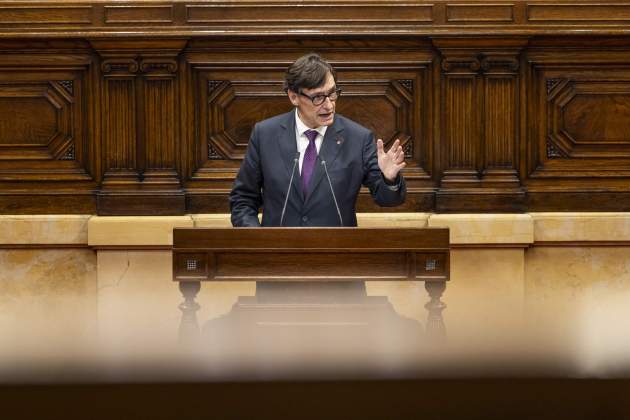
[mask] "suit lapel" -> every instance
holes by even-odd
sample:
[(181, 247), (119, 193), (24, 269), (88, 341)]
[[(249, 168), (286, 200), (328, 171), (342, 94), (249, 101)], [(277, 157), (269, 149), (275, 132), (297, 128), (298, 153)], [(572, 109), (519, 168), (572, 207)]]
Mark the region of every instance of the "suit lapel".
[(283, 131), (278, 138), (278, 142), (281, 156), (286, 168), (287, 174), (287, 183), (291, 176), (291, 172), (295, 166), (295, 173), (293, 179), (292, 185), (299, 197), (303, 200), (303, 196), (300, 179), (299, 166), (295, 165), (294, 159), (297, 153), (297, 145), (295, 131), (295, 111), (292, 111), (286, 114), (287, 118), (279, 125), (283, 128)]
[(327, 129), (318, 156), (319, 158), (315, 167), (313, 176), (309, 190), (311, 191), (305, 202), (305, 206), (308, 206), (310, 199), (314, 194), (314, 192), (322, 180), (325, 175), (321, 162), (325, 161), (328, 169), (330, 169), (337, 157), (344, 143), (342, 135), (343, 125), (338, 117), (335, 117), (334, 123)]

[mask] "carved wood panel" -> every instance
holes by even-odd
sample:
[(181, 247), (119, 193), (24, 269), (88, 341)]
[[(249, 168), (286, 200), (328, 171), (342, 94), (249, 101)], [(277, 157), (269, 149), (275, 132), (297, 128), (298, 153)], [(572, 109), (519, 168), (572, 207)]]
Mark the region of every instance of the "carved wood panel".
[[(31, 212), (34, 206), (39, 209), (43, 201), (49, 209), (65, 209), (65, 203), (72, 203), (75, 207), (66, 212), (94, 211), (92, 149), (89, 143), (89, 133), (91, 128), (89, 104), (86, 94), (93, 86), (88, 82), (92, 58), (87, 54), (64, 55), (57, 53), (54, 62), (39, 54), (14, 54), (4, 52), (0, 67), (0, 212)], [(68, 194), (73, 194), (75, 198), (69, 199)], [(35, 197), (29, 195), (35, 193)]]
[[(300, 35), (247, 38), (238, 36), (154, 37), (154, 29), (144, 29), (138, 38), (95, 37), (89, 40), (60, 38), (5, 39), (0, 32), (0, 213), (172, 214), (227, 211), (227, 198), (255, 122), (292, 109), (281, 86), (285, 69), (298, 55), (317, 50), (337, 68), (342, 95), (337, 104), (338, 112), (370, 128), (387, 143), (402, 139), (409, 166), (405, 170), (410, 199), (397, 211), (588, 211), (630, 210), (630, 42), (626, 36), (557, 37), (514, 34), (487, 36), (436, 36), (366, 37), (359, 33), (344, 37)], [(486, 15), (482, 4), (435, 2), (434, 18), (467, 24), (524, 19), (525, 8), (496, 4)], [(182, 19), (182, 7), (163, 3), (128, 9), (121, 3), (107, 8), (108, 26)], [(532, 16), (543, 21), (584, 15), (561, 8), (545, 8), (539, 1)], [(83, 6), (69, 6), (53, 14), (54, 19), (82, 20)], [(360, 195), (358, 207), (361, 211), (379, 211), (366, 193)], [(34, 9), (20, 17), (24, 28), (28, 19), (45, 19)], [(607, 17), (604, 9), (590, 8), (598, 17)]]
[(98, 214), (118, 215), (127, 214), (147, 214), (147, 206), (152, 214), (176, 214), (185, 212), (185, 206), (178, 164), (178, 152), (176, 141), (179, 129), (179, 101), (177, 93), (178, 55), (186, 43), (180, 40), (148, 41), (129, 41), (93, 40), (92, 44), (102, 58), (101, 65), (103, 84), (103, 103), (107, 112), (102, 115), (104, 131), (103, 141), (104, 172), (101, 187), (98, 192)]
[(528, 187), (529, 206), (543, 210), (606, 210), (625, 211), (629, 210), (627, 187), (630, 180), (630, 126), (627, 121), (630, 114), (630, 52), (622, 40), (609, 40), (607, 46), (585, 45), (566, 48), (558, 45), (558, 40), (547, 42), (542, 41), (528, 52), (528, 79), (529, 93), (527, 162), (524, 166), (524, 182)]
[[(627, 121), (630, 116), (630, 72), (626, 64), (608, 63), (599, 63), (594, 67), (592, 61), (597, 58), (592, 52), (587, 51), (564, 58), (560, 55), (550, 59), (530, 54), (531, 65), (530, 74), (533, 89), (529, 119), (532, 123), (532, 141), (530, 145), (529, 179), (591, 177), (596, 173), (599, 184), (608, 178), (612, 181), (620, 176), (630, 176), (630, 126)], [(619, 58), (630, 55), (618, 52)]]
[[(187, 193), (198, 210), (217, 207), (227, 210), (227, 201), (211, 203), (206, 193), (229, 191), (246, 149), (251, 131), (255, 123), (293, 109), (282, 87), (284, 72), (291, 61), (310, 50), (295, 51), (296, 43), (274, 41), (273, 47), (267, 48), (264, 55), (248, 55), (249, 64), (242, 63), (234, 68), (232, 62), (240, 52), (236, 45), (219, 60), (231, 60), (228, 64), (215, 62), (215, 53), (195, 48), (188, 58), (194, 86), (190, 94), (191, 106), (199, 117), (194, 134), (190, 136), (195, 156), (191, 161), (190, 181), (186, 183)], [(346, 41), (329, 42), (320, 53), (332, 62), (338, 73), (338, 86), (344, 90), (336, 105), (338, 112), (373, 130), (376, 136), (383, 139), (387, 147), (399, 138), (407, 154), (408, 164), (405, 175), (409, 181), (413, 207), (419, 204), (425, 191), (432, 189), (435, 181), (431, 178), (432, 162), (432, 136), (430, 114), (431, 53), (425, 50), (422, 60), (411, 65), (406, 62), (378, 62), (359, 66), (354, 62), (375, 49), (370, 43), (358, 44), (356, 53), (338, 52), (349, 45)], [(366, 199), (361, 205), (373, 209), (373, 205)], [(372, 54), (371, 59), (383, 59), (376, 54)], [(420, 198), (414, 202), (413, 197), (416, 192)], [(268, 65), (279, 61), (279, 65)]]
[(144, 0), (76, 0), (70, 1), (32, 0), (12, 1), (2, 1), (0, 8), (0, 35), (28, 35), (35, 26), (39, 34), (56, 38), (62, 30), (67, 34), (81, 32), (90, 38), (104, 36), (108, 37), (127, 36), (145, 27), (147, 32), (157, 29), (161, 34), (167, 31), (174, 36), (208, 36), (208, 27), (217, 35), (227, 34), (252, 36), (267, 35), (295, 35), (296, 30), (312, 36), (347, 35), (361, 36), (379, 34), (398, 36), (405, 34), (420, 36), (464, 36), (502, 33), (525, 34), (583, 34), (585, 29), (594, 32), (610, 33), (624, 30), (630, 18), (630, 6), (623, 1), (525, 0), (498, 1), (460, 0), (397, 0), (327, 1), (322, 8), (322, 3), (308, 0), (299, 2), (300, 11), (296, 14), (296, 3), (289, 0), (237, 0), (229, 1), (207, 0), (148, 1)]
[(442, 172), (440, 189), (437, 193), (437, 209), (441, 211), (522, 211), (524, 195), (518, 176), (519, 115), (520, 111), (519, 94), (519, 56), (524, 45), (523, 41), (515, 40), (489, 43), (486, 39), (454, 39), (436, 41), (442, 55), (441, 68), (441, 150), (442, 154), (441, 165)]

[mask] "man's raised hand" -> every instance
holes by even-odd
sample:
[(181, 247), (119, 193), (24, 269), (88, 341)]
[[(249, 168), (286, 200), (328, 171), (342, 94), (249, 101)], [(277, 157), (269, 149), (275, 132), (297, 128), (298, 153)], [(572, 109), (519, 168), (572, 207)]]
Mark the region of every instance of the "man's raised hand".
[(404, 153), (398, 138), (387, 152), (384, 149), (384, 145), (382, 139), (377, 139), (377, 149), (378, 165), (385, 178), (390, 182), (394, 182), (396, 179), (400, 170), (406, 166), (404, 159)]

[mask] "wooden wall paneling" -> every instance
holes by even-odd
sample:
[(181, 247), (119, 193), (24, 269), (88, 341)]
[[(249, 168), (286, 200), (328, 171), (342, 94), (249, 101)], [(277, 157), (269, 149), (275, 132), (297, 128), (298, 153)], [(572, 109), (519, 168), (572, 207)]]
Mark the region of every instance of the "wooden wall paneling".
[(0, 213), (79, 213), (92, 212), (94, 208), (93, 192), (95, 185), (90, 166), (91, 150), (88, 137), (90, 126), (88, 106), (88, 93), (91, 89), (90, 70), (94, 64), (88, 45), (84, 42), (43, 40), (29, 43), (21, 41), (0, 41), (0, 157)]
[(520, 111), (519, 76), (520, 62), (517, 51), (513, 51), (503, 55), (485, 55), (481, 62), (481, 66), (485, 71), (483, 77), (484, 81), (483, 133), (483, 145), (482, 149), (484, 154), (482, 178), (482, 187), (486, 189), (492, 188), (503, 194), (509, 192), (514, 205), (513, 210), (523, 210), (524, 194), (518, 175), (519, 125)]
[(44, 36), (76, 37), (78, 32), (87, 37), (145, 36), (154, 30), (174, 36), (188, 36), (203, 37), (210, 35), (265, 36), (295, 35), (296, 31), (313, 36), (371, 36), (378, 35), (399, 36), (403, 34), (419, 36), (463, 36), (561, 34), (583, 35), (585, 30), (609, 34), (623, 32), (630, 18), (630, 6), (619, 0), (580, 1), (570, 0), (487, 0), (397, 0), (327, 1), (323, 4), (315, 1), (303, 1), (299, 3), (301, 13), (295, 14), (296, 3), (288, 0), (236, 0), (228, 1), (206, 0), (151, 1), (141, 0), (118, 0), (109, 2), (101, 0), (34, 0), (10, 1), (0, 4), (0, 36), (29, 36), (35, 32)]
[[(209, 52), (197, 52), (193, 58), (195, 62), (191, 67), (193, 74), (194, 106), (196, 119), (195, 123), (193, 155), (189, 160), (192, 165), (192, 174), (186, 185), (187, 200), (190, 212), (198, 213), (229, 212), (229, 207), (227, 198), (247, 147), (251, 130), (256, 122), (290, 110), (291, 106), (282, 89), (282, 76), (286, 66), (279, 64), (271, 65), (263, 63), (237, 64), (232, 65), (221, 63)], [(273, 56), (271, 52), (267, 52), (269, 60)]]
[(440, 187), (436, 194), (436, 210), (443, 212), (473, 211), (518, 212), (524, 211), (525, 193), (518, 178), (519, 128), (519, 55), (526, 41), (522, 39), (451, 39), (432, 39), (441, 54), (440, 115), (441, 174)]
[[(337, 111), (370, 128), (389, 145), (398, 137), (405, 147), (409, 164), (405, 174), (409, 182), (410, 200), (400, 211), (427, 210), (432, 208), (435, 183), (432, 176), (430, 107), (432, 103), (427, 96), (431, 90), (433, 54), (427, 42), (397, 41), (408, 50), (402, 53), (385, 52), (387, 46), (396, 45), (395, 41), (383, 43), (360, 40), (332, 40), (324, 42), (311, 42), (271, 39), (262, 52), (250, 41), (227, 41), (222, 47), (211, 43), (195, 42), (188, 51), (187, 58), (193, 79), (190, 97), (194, 102), (196, 121), (195, 158), (190, 160), (194, 168), (186, 188), (191, 212), (227, 211), (227, 196), (246, 149), (250, 133), (256, 122), (290, 110), (291, 106), (282, 88), (284, 72), (289, 64), (299, 56), (311, 51), (318, 51), (335, 66), (338, 72), (338, 82), (344, 91), (337, 105)], [(358, 207), (365, 210), (377, 210), (363, 191)]]
[(92, 44), (102, 58), (101, 69), (103, 76), (103, 145), (104, 171), (102, 184), (98, 194), (98, 213), (104, 215), (145, 214), (183, 214), (185, 210), (185, 199), (178, 172), (179, 114), (177, 84), (175, 80), (178, 67), (177, 56), (185, 45), (186, 40), (132, 41), (93, 40)]
[(528, 145), (526, 171), (523, 177), (528, 190), (529, 209), (541, 211), (630, 211), (630, 90), (630, 42), (624, 38), (590, 39), (586, 42), (552, 39), (533, 41), (527, 53), (529, 106), (528, 113), (530, 141)]
[(180, 213), (185, 212), (185, 199), (180, 177), (177, 168), (180, 141), (178, 137), (179, 131), (179, 102), (176, 87), (176, 77), (178, 65), (176, 57), (149, 57), (141, 59), (140, 68), (143, 75), (142, 80), (142, 122), (143, 156), (142, 175), (143, 187), (166, 194), (167, 200), (171, 201), (174, 207), (168, 210)]

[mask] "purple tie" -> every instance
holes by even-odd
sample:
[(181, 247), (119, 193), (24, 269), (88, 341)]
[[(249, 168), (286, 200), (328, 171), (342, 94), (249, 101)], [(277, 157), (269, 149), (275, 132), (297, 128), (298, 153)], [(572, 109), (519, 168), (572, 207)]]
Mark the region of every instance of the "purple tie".
[(315, 140), (318, 134), (317, 130), (308, 130), (303, 133), (309, 139), (309, 144), (305, 152), (302, 167), (302, 189), (304, 194), (304, 198), (306, 198), (308, 194), (308, 188), (314, 169), (317, 156), (317, 151), (315, 143)]

